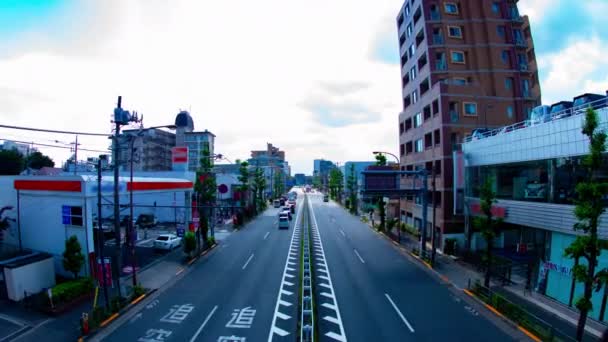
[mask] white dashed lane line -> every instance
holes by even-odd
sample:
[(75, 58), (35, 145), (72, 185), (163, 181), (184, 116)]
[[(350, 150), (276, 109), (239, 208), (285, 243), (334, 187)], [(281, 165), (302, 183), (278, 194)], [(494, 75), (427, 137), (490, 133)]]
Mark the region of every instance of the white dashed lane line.
[(361, 262), (362, 263), (364, 264), (365, 262), (363, 258), (361, 256), (355, 248), (354, 251), (354, 252)]
[(385, 293), (385, 295), (388, 300), (401, 319), (412, 333), (414, 333), (414, 329), (413, 328), (408, 321), (404, 316), (396, 305), (388, 294)]
[(247, 266), (251, 260), (254, 256), (253, 252), (251, 255), (243, 266), (242, 269), (244, 270)]
[(263, 240), (266, 240), (270, 233), (271, 232), (268, 232), (264, 235)]

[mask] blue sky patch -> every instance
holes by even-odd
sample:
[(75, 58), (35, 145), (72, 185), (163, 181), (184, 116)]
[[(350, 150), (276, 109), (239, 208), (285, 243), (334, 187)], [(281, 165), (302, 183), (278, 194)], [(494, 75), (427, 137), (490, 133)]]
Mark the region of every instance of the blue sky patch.
[(0, 32), (4, 35), (12, 35), (35, 29), (43, 28), (60, 15), (73, 0), (0, 0)]

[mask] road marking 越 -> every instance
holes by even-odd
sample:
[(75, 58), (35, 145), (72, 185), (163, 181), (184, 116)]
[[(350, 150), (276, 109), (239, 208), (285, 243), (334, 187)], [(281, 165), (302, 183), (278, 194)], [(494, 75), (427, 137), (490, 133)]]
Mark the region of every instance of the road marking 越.
[(414, 330), (410, 324), (393, 301), (389, 295), (385, 293), (385, 295), (388, 300), (402, 320), (406, 325), (411, 332), (414, 333)]
[(266, 240), (270, 233), (271, 232), (267, 232), (264, 236), (263, 240)]
[(209, 314), (190, 340), (190, 342), (194, 342), (198, 336), (202, 331), (204, 327), (208, 322), (215, 312), (217, 310), (218, 306), (216, 305)]
[(364, 264), (365, 262), (361, 256), (355, 248), (354, 251), (354, 252), (357, 256), (361, 262), (362, 263)]
[(251, 255), (243, 266), (242, 269), (244, 270), (247, 266), (253, 257), (255, 255), (252, 253)]

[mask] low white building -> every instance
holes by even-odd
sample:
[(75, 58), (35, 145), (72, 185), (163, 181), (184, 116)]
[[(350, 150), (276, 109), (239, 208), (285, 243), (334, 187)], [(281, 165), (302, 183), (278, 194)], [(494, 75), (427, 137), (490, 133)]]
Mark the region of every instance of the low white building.
[[(103, 176), (100, 190), (95, 176), (88, 175), (43, 177), (39, 176), (0, 176), (0, 209), (4, 207), (3, 217), (9, 217), (10, 226), (8, 230), (1, 233), (0, 243), (48, 253), (54, 256), (56, 273), (66, 274), (61, 263), (66, 239), (73, 235), (77, 237), (88, 260), (85, 264), (83, 274), (90, 274), (91, 265), (95, 259), (95, 249), (93, 235), (93, 221), (97, 218), (98, 190), (102, 193), (102, 218), (112, 218), (114, 199), (113, 194), (114, 186), (113, 177)], [(154, 214), (160, 222), (183, 222), (187, 225), (191, 219), (190, 201), (193, 185), (192, 180), (177, 178), (137, 178), (131, 182), (126, 178), (119, 178), (120, 216), (129, 215), (129, 192), (133, 191), (134, 201), (134, 217), (145, 213)]]

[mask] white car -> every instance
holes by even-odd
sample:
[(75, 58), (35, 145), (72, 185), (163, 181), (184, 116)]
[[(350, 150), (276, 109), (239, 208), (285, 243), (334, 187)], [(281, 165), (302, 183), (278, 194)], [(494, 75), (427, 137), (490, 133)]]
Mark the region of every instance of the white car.
[(160, 234), (154, 241), (154, 248), (157, 249), (172, 250), (172, 249), (180, 246), (181, 244), (181, 237), (179, 237), (173, 234)]

